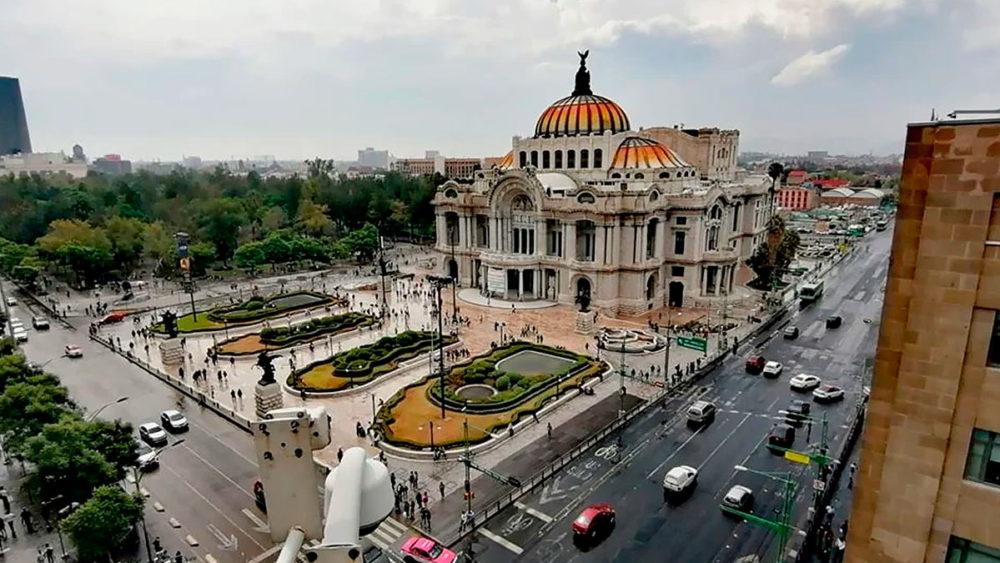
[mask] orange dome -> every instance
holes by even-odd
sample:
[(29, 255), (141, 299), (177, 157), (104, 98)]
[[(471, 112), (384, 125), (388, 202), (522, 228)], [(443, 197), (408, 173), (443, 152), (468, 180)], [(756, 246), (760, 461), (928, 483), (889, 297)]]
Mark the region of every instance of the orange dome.
[(680, 168), (690, 166), (672, 151), (656, 141), (639, 137), (627, 137), (619, 146), (614, 155), (611, 164), (611, 168), (632, 169)]
[(550, 136), (568, 136), (594, 134), (601, 134), (608, 130), (614, 133), (629, 130), (630, 126), (628, 118), (623, 109), (612, 100), (591, 94), (569, 96), (555, 102), (542, 113), (536, 124), (535, 137)]
[(513, 150), (506, 154), (498, 165), (498, 169), (509, 169), (513, 167), (514, 161)]

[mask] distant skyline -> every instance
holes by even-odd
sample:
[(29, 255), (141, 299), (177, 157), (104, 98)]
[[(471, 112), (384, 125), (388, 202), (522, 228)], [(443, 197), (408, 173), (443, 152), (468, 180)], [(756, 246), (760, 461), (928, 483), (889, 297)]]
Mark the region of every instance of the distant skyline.
[(906, 123), (927, 120), (933, 107), (941, 116), (956, 108), (996, 108), (1000, 86), (1000, 1), (982, 0), (517, 0), (502, 3), (462, 0), (354, 2), (307, 0), (292, 2), (185, 0), (168, 3), (131, 3), (95, 0), (75, 11), (54, 0), (0, 0), (0, 51), (18, 55), (0, 59), (0, 75), (20, 78), (33, 148), (38, 152), (65, 150), (79, 142), (91, 156), (115, 152), (133, 160), (179, 160), (186, 154), (213, 161), (268, 153), (283, 161), (322, 157), (351, 161), (360, 147), (373, 146), (403, 157), (421, 156), (429, 148), (448, 156), (500, 156), (508, 152), (512, 135), (530, 136), (539, 113), (572, 89), (578, 49), (588, 49), (594, 91), (621, 104), (635, 128), (678, 124), (740, 129), (741, 150), (801, 154), (813, 149), (852, 155), (902, 153)]

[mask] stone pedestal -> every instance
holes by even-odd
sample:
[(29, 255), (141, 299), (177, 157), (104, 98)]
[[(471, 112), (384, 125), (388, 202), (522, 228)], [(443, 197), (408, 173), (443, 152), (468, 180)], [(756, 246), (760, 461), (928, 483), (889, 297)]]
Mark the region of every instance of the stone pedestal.
[(255, 396), (256, 414), (258, 418), (263, 418), (268, 411), (283, 408), (283, 400), (281, 388), (277, 383), (262, 384), (258, 382), (255, 387)]
[(582, 334), (592, 334), (594, 331), (594, 313), (591, 311), (580, 311), (577, 315), (575, 326), (575, 332)]
[(158, 346), (163, 364), (168, 365), (174, 365), (183, 363), (185, 356), (184, 350), (181, 346), (179, 338), (172, 338), (160, 342)]

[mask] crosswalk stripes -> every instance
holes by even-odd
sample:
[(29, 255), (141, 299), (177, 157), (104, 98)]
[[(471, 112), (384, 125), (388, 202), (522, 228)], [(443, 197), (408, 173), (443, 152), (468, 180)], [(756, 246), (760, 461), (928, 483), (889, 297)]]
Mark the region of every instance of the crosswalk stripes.
[(372, 533), (367, 536), (375, 545), (384, 550), (393, 550), (397, 541), (401, 537), (408, 532), (407, 527), (403, 524), (392, 518), (386, 518)]

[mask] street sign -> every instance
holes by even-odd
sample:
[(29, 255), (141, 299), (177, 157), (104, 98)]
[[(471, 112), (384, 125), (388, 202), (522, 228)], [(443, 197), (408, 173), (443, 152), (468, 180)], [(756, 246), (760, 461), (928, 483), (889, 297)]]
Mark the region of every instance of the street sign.
[(810, 464), (811, 460), (810, 456), (805, 454), (789, 450), (786, 450), (784, 454), (785, 459), (794, 462), (806, 465)]
[(678, 346), (702, 352), (707, 352), (707, 340), (700, 337), (690, 337), (676, 336), (675, 340)]
[(819, 479), (814, 479), (813, 484), (814, 491), (815, 490), (821, 492), (825, 490), (825, 482)]

